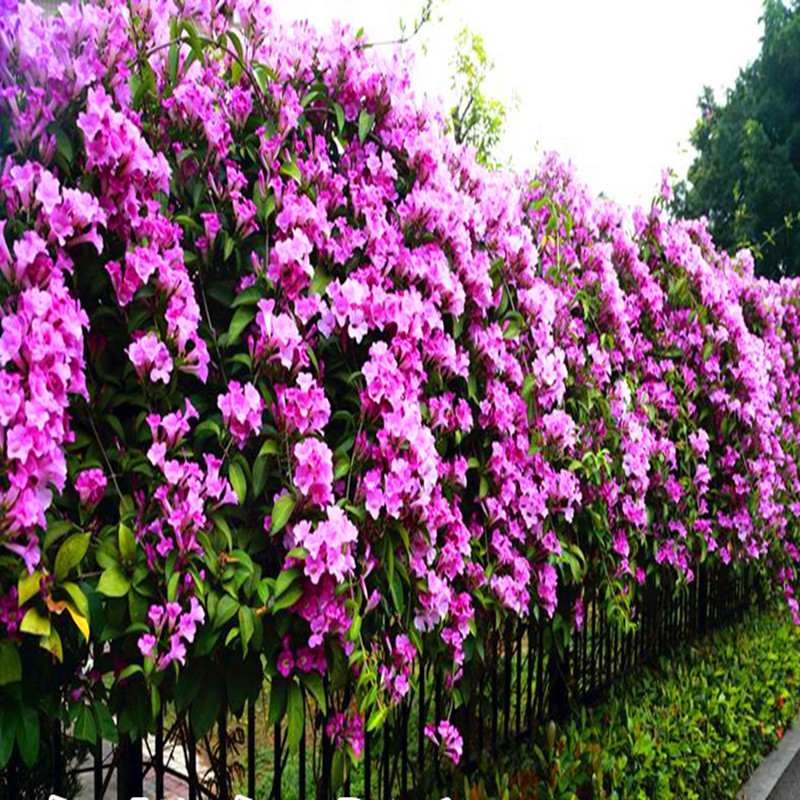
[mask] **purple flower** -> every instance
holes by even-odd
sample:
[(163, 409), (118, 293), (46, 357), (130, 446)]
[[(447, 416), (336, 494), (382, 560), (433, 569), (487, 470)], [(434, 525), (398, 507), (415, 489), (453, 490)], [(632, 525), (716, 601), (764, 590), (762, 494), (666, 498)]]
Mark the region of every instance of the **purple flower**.
[(75, 481), (75, 488), (79, 496), (82, 505), (89, 508), (95, 506), (102, 498), (105, 492), (107, 485), (107, 480), (102, 469), (97, 468), (93, 468), (80, 472)]

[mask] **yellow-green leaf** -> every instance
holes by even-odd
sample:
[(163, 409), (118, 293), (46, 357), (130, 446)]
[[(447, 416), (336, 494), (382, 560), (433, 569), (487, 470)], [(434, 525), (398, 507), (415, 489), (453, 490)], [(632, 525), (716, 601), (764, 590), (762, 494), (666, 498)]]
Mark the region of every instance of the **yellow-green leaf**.
[(43, 576), (42, 572), (38, 570), (31, 575), (26, 574), (20, 577), (18, 584), (18, 604), (20, 608), (32, 597), (39, 591), (40, 583)]
[(41, 647), (51, 653), (59, 662), (63, 662), (63, 649), (61, 640), (57, 630), (52, 629), (49, 635), (45, 636), (40, 639), (40, 647)]
[(89, 546), (90, 537), (90, 533), (80, 533), (72, 535), (66, 539), (59, 549), (56, 557), (54, 570), (57, 581), (63, 580), (74, 567), (78, 565), (84, 556)]
[(51, 632), (51, 623), (49, 618), (42, 615), (36, 608), (30, 608), (26, 613), (20, 625), (20, 631), (38, 636), (48, 636)]
[(279, 498), (274, 504), (271, 516), (271, 534), (274, 535), (284, 528), (288, 521), (294, 508), (295, 500), (292, 495), (288, 494)]
[(129, 527), (122, 523), (119, 524), (119, 545), (120, 553), (125, 560), (129, 560), (133, 557), (135, 550), (135, 537), (133, 532)]
[(70, 582), (62, 583), (60, 588), (67, 592), (81, 615), (88, 618), (89, 616), (89, 608), (88, 601), (85, 595), (78, 585)]
[(130, 585), (130, 581), (122, 569), (118, 564), (114, 564), (103, 572), (98, 583), (97, 591), (108, 597), (122, 597), (129, 591)]
[(89, 642), (90, 631), (88, 621), (75, 607), (72, 602), (67, 601), (66, 607), (75, 624), (83, 635), (86, 641)]

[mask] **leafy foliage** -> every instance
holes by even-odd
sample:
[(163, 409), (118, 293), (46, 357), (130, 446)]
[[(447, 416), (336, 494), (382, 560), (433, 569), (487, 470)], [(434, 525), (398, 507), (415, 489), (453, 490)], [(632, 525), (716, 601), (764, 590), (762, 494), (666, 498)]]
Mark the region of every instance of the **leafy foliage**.
[(716, 633), (710, 640), (682, 648), (657, 666), (615, 686), (608, 699), (593, 709), (584, 709), (563, 729), (552, 724), (539, 732), (533, 747), (492, 768), (493, 775), (474, 780), (465, 793), (471, 800), (529, 800), (570, 800), (576, 797), (609, 800), (719, 800), (732, 799), (765, 754), (772, 750), (800, 712), (797, 688), (800, 680), (800, 652), (797, 629), (773, 611), (754, 614), (747, 621)]
[(490, 166), (497, 166), (494, 156), (494, 151), (502, 136), (507, 116), (507, 108), (501, 100), (486, 96), (485, 84), (494, 66), (487, 55), (482, 36), (464, 27), (456, 36), (456, 51), (451, 61), (451, 68), (453, 72), (452, 89), (457, 99), (450, 113), (455, 142), (468, 144), (475, 148), (476, 158), (480, 163)]
[(779, 0), (765, 0), (763, 16), (764, 32), (761, 52), (755, 62), (742, 70), (734, 88), (728, 92), (724, 102), (718, 102), (709, 88), (705, 90), (699, 101), (701, 115), (691, 136), (697, 155), (688, 172), (688, 185), (679, 186), (674, 209), (684, 217), (708, 216), (710, 232), (721, 247), (727, 248), (752, 247), (757, 257), (757, 272), (773, 279), (800, 273), (800, 116), (796, 88), (800, 79), (800, 6), (795, 1), (787, 5)]

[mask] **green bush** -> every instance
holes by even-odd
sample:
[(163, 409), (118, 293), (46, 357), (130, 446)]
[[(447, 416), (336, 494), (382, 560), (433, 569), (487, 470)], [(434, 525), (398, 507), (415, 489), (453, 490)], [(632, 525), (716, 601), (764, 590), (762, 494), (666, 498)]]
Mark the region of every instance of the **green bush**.
[(485, 771), (467, 787), (470, 800), (530, 800), (586, 798), (616, 800), (719, 800), (732, 797), (766, 754), (774, 748), (800, 711), (800, 695), (796, 689), (800, 674), (800, 631), (775, 610), (751, 614), (746, 620), (695, 644), (682, 646), (672, 656), (616, 685), (602, 704), (575, 714), (572, 721), (562, 729), (551, 723), (538, 732), (533, 743)]

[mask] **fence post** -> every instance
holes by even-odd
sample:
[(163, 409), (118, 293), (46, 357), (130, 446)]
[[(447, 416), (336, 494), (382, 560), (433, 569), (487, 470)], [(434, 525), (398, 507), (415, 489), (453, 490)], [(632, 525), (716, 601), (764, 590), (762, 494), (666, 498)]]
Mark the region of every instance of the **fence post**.
[(140, 739), (131, 739), (129, 734), (125, 734), (120, 737), (117, 782), (117, 800), (130, 800), (131, 797), (143, 796), (142, 753), (142, 743)]
[(569, 710), (569, 659), (567, 653), (561, 653), (557, 644), (555, 633), (551, 628), (550, 656), (548, 665), (549, 679), (549, 717), (558, 722), (565, 720)]

